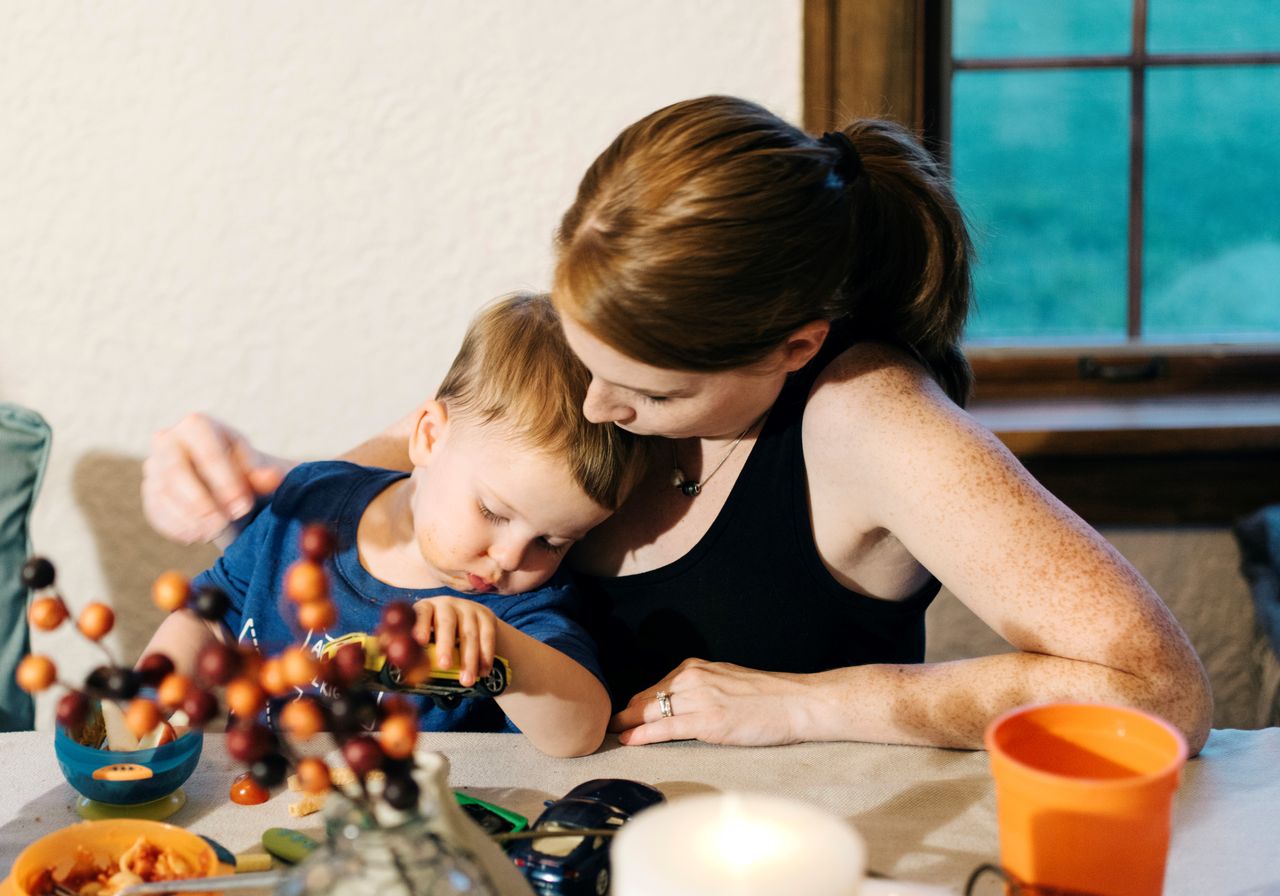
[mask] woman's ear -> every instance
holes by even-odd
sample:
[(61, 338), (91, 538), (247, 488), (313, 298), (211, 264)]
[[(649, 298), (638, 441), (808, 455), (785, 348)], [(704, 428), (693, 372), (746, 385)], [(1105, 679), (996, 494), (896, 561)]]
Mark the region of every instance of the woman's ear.
[(432, 455), (442, 446), (447, 435), (449, 424), (449, 417), (446, 405), (438, 400), (429, 400), (420, 407), (414, 428), (409, 440), (409, 457), (415, 467), (428, 465)]
[(819, 319), (804, 324), (792, 332), (779, 347), (781, 368), (789, 373), (801, 369), (816, 355), (822, 346), (830, 330), (830, 321)]

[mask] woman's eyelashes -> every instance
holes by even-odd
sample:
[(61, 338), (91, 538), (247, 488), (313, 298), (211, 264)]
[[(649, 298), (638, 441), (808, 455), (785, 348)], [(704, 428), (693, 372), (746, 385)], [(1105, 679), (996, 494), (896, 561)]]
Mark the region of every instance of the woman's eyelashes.
[(660, 404), (669, 401), (669, 396), (651, 395), (641, 393), (641, 397), (645, 402), (653, 404)]

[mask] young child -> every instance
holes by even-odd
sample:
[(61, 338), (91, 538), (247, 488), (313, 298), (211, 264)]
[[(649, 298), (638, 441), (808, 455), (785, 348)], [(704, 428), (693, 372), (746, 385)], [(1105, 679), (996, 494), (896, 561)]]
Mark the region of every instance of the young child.
[(408, 446), (413, 468), (410, 474), (335, 461), (302, 464), (290, 472), (267, 505), (212, 567), (194, 580), (192, 586), (213, 585), (227, 592), (231, 607), (220, 626), (206, 623), (188, 609), (172, 614), (156, 632), (146, 650), (164, 652), (186, 673), (201, 647), (215, 639), (249, 642), (270, 657), (300, 639), (290, 606), (281, 598), (282, 577), (300, 555), (299, 534), (308, 523), (325, 522), (337, 536), (337, 550), (328, 565), (337, 620), (327, 631), (306, 633), (306, 643), (315, 648), (352, 631), (374, 632), (386, 604), (399, 600), (415, 604), (418, 630), (432, 630), (439, 666), (459, 660), (461, 684), (470, 685), (490, 670), (496, 653), (511, 662), (512, 684), (495, 701), (472, 699), (449, 711), (420, 698), (420, 723), (425, 730), (521, 731), (542, 751), (557, 756), (585, 755), (600, 746), (611, 709), (592, 642), (575, 618), (575, 598), (565, 573), (556, 574), (567, 549), (620, 505), (643, 463), (636, 438), (614, 426), (588, 423), (580, 412), (590, 377), (565, 344), (558, 319), (546, 296), (521, 294), (493, 303), (474, 321), (435, 399), (422, 404)]

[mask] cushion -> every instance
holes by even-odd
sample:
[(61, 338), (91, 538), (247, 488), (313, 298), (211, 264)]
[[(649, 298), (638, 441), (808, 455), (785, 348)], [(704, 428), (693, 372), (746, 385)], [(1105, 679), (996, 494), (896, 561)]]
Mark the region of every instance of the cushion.
[(29, 633), (26, 616), (29, 593), (20, 581), (20, 570), (31, 550), (29, 539), (29, 519), (43, 476), (51, 442), (51, 430), (39, 414), (13, 404), (0, 403), (0, 731), (30, 730), (34, 723), (34, 705), (30, 696), (17, 687), (14, 678), (15, 667), (29, 649)]

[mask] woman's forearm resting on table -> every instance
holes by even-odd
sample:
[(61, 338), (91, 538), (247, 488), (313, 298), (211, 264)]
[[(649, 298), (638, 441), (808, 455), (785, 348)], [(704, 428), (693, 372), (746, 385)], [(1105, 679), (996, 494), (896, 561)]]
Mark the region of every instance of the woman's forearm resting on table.
[(559, 757), (581, 756), (595, 751), (603, 741), (611, 707), (609, 696), (601, 682), (584, 667), (559, 651), (501, 622), (498, 627), (497, 653), (508, 659), (512, 668), (512, 684), (497, 700), (502, 709), (523, 734), (542, 752)]
[(1142, 675), (1088, 662), (1025, 652), (919, 665), (879, 665), (837, 670), (810, 675), (792, 712), (801, 740), (855, 740), (969, 748), (981, 747), (984, 728), (1001, 713), (1023, 704), (1062, 701), (1119, 703), (1145, 710), (1166, 720), (1183, 733), (1194, 756), (1208, 737), (1212, 708), (1207, 682), (1198, 661), (1188, 668), (1159, 668)]

